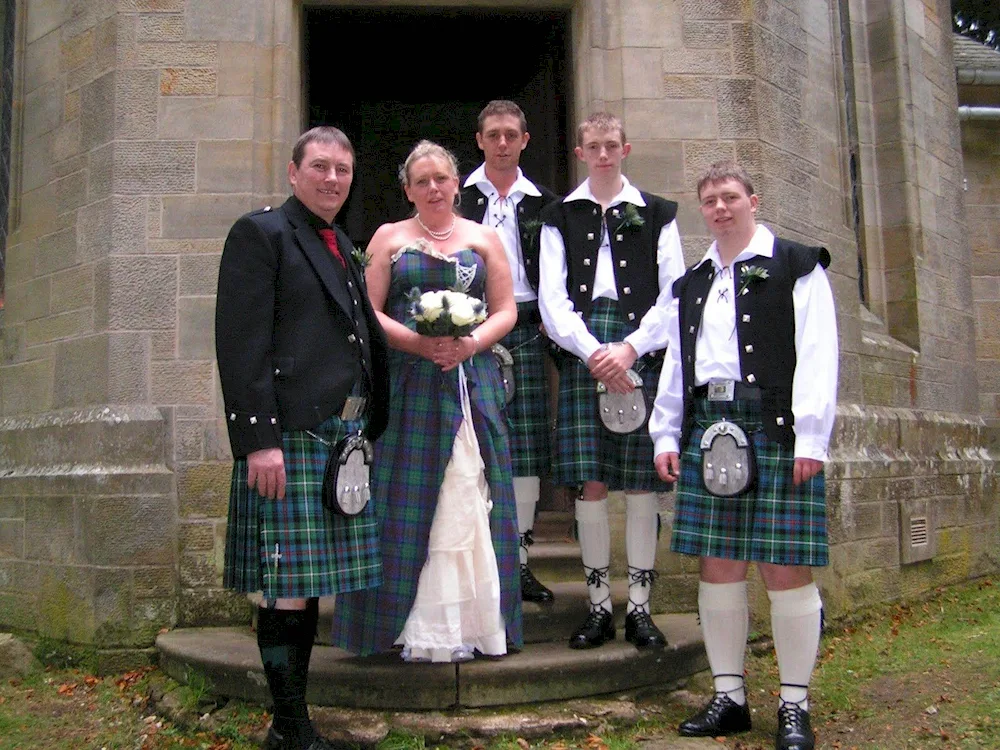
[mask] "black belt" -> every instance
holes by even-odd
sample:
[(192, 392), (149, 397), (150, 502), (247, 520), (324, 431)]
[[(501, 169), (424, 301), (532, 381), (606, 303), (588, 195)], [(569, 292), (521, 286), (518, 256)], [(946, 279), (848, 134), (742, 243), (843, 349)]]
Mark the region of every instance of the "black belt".
[(537, 307), (518, 309), (516, 327), (531, 326), (536, 327), (542, 323), (540, 311)]
[[(739, 381), (734, 383), (733, 400), (761, 400), (761, 389), (757, 386), (744, 383)], [(702, 384), (704, 385), (695, 386), (692, 393), (693, 398), (698, 399), (703, 399), (708, 397), (709, 393), (709, 384)]]

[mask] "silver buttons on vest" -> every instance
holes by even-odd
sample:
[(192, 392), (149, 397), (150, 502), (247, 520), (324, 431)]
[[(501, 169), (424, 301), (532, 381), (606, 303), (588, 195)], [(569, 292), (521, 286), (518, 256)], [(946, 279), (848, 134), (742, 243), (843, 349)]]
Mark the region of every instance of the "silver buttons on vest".
[(749, 314), (744, 314), (742, 317), (742, 321), (746, 323), (746, 322), (750, 322), (751, 318)]
[(780, 416), (776, 416), (776, 424), (779, 426), (784, 426), (785, 422), (784, 417)]
[(587, 235), (587, 239), (589, 240), (593, 240), (595, 235), (591, 232), (590, 231)]
[(589, 258), (584, 258), (583, 261), (584, 266), (590, 266), (591, 264), (591, 259)]
[(352, 343), (354, 343), (357, 341), (357, 337), (352, 333), (347, 336), (347, 340)]
[(623, 241), (623, 235), (621, 234), (617, 234), (616, 237), (616, 241)]
[(257, 417), (255, 416), (251, 416), (249, 419), (250, 424), (254, 425), (255, 424), (257, 423)]
[(691, 325), (688, 332), (692, 334), (695, 333), (695, 326)]
[(625, 260), (620, 260), (619, 262), (619, 266), (623, 268), (627, 267), (627, 261)]
[(745, 346), (745, 350), (747, 353), (751, 353), (755, 350), (754, 349), (752, 344), (748, 344)]
[(697, 297), (695, 303), (699, 305), (702, 304), (703, 298), (701, 297)]
[(627, 286), (623, 288), (623, 292), (625, 295), (629, 295), (631, 292), (631, 291), (630, 287)]
[(628, 320), (632, 321), (636, 317), (634, 312), (629, 312), (627, 318), (628, 316)]
[(755, 375), (751, 373), (749, 374), (748, 374), (746, 378), (747, 382), (752, 383), (756, 381)]
[(585, 284), (581, 284), (580, 287), (580, 291), (582, 292), (586, 292), (587, 290), (587, 285)]

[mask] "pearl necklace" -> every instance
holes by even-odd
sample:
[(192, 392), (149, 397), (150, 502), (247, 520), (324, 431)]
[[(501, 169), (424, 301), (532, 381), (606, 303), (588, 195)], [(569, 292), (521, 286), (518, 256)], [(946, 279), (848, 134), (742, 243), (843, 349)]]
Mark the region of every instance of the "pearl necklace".
[(415, 218), (417, 222), (426, 233), (433, 239), (439, 241), (446, 241), (453, 233), (456, 223), (456, 218), (454, 214), (452, 216), (452, 221), (451, 225), (447, 230), (439, 231), (433, 231), (424, 224), (420, 218), (419, 214), (415, 214)]

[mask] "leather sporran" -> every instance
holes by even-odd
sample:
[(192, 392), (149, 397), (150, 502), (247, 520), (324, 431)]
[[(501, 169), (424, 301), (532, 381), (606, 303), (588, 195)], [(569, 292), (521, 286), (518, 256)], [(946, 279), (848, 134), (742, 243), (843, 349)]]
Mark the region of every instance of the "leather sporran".
[(355, 516), (362, 512), (371, 498), (370, 477), (370, 469), (373, 459), (373, 444), (361, 434), (352, 434), (340, 440), (332, 449), (325, 468), (322, 490), (322, 498), (324, 506), (334, 512), (347, 517)]
[(636, 388), (628, 394), (611, 393), (603, 382), (598, 382), (596, 389), (598, 396), (597, 403), (598, 415), (605, 428), (616, 434), (628, 434), (640, 429), (647, 423), (649, 408), (642, 378), (633, 369), (627, 369), (626, 374)]
[(702, 455), (702, 478), (705, 489), (714, 496), (723, 497), (734, 497), (747, 492), (752, 488), (756, 480), (756, 464), (752, 443), (743, 429), (734, 423), (724, 419), (709, 426), (702, 437), (700, 444)]
[(496, 359), (500, 371), (504, 389), (505, 399), (505, 403), (510, 404), (514, 397), (516, 386), (514, 376), (514, 363), (513, 358), (509, 350), (500, 344), (494, 344), (491, 348), (492, 352)]

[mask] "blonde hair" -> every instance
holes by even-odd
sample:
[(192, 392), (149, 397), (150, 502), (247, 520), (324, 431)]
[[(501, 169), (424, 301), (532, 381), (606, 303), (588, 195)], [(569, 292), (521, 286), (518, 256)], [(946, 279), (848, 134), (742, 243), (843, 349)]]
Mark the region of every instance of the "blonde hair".
[(626, 137), (624, 128), (621, 120), (616, 116), (608, 112), (601, 111), (593, 113), (580, 123), (577, 129), (577, 145), (582, 147), (585, 131), (589, 129), (605, 132), (609, 132), (618, 131), (622, 144), (626, 143)]
[(453, 176), (458, 179), (459, 172), (457, 158), (448, 150), (435, 142), (425, 139), (418, 142), (411, 151), (399, 169), (398, 176), (401, 184), (404, 188), (409, 185), (409, 170), (414, 162), (424, 157), (433, 156), (444, 159), (449, 165)]

